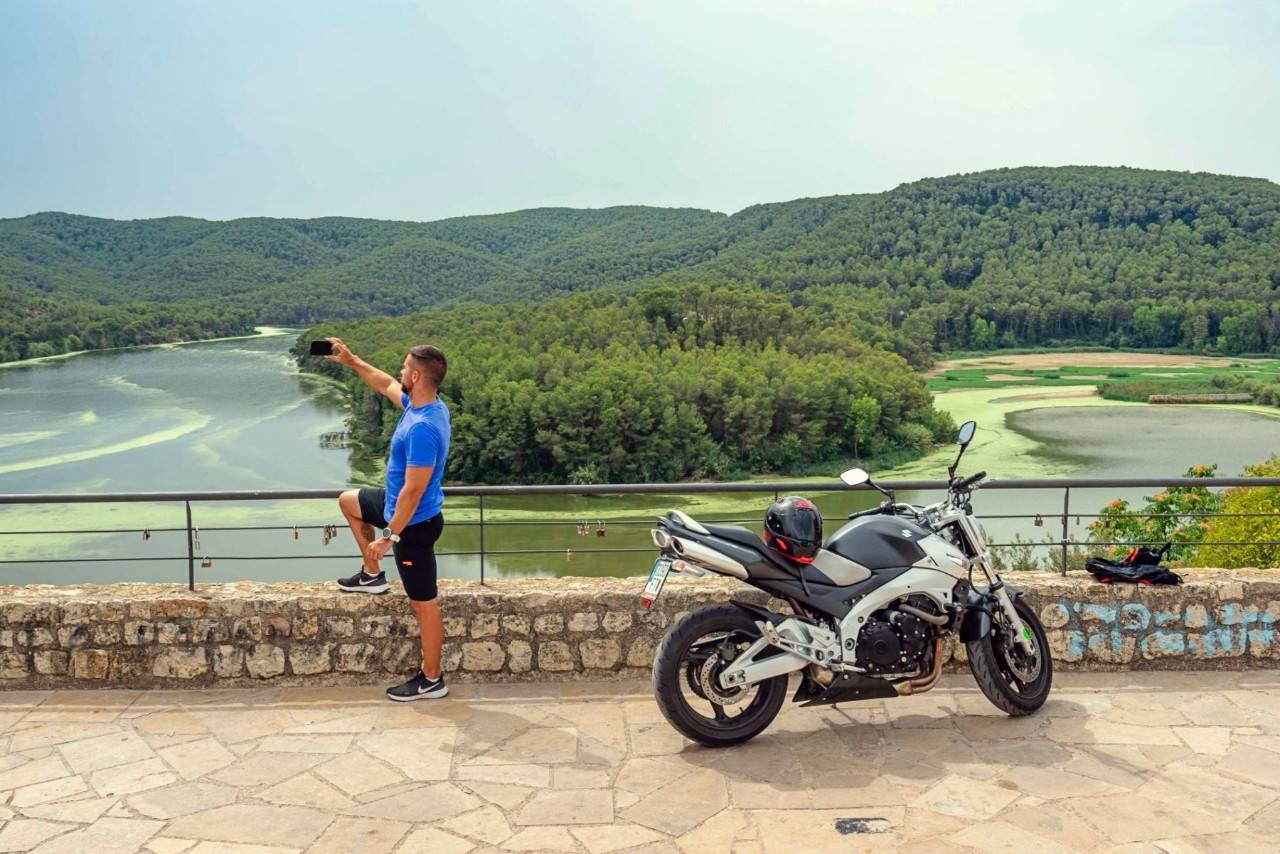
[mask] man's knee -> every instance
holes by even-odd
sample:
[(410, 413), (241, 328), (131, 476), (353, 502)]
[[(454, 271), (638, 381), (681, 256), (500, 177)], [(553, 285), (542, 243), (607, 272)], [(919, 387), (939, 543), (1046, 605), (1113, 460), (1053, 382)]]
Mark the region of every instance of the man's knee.
[(341, 493), (338, 500), (339, 506), (342, 513), (347, 517), (358, 521), (361, 520), (361, 513), (359, 503), (358, 490), (349, 490)]

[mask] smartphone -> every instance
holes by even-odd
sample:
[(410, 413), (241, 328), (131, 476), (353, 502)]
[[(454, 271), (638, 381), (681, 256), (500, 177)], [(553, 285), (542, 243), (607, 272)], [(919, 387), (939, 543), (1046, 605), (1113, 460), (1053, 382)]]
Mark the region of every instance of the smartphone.
[(333, 351), (333, 346), (331, 342), (327, 340), (316, 340), (309, 343), (309, 355), (314, 356), (323, 356), (332, 355)]

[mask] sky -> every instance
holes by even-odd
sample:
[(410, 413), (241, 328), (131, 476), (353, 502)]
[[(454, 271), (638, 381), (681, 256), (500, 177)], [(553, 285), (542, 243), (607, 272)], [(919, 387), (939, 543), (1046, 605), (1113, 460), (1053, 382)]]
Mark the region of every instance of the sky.
[(1280, 3), (1093, 0), (994, 2), (670, 0), (554, 0), (435, 2), (400, 0), (216, 0), (3, 0), (0, 4), (0, 218), (51, 210), (125, 219), (180, 215), (208, 218), (345, 216), (421, 220), (549, 206), (590, 207), (637, 204), (736, 211), (752, 204), (831, 194), (881, 192), (911, 180), (1008, 166), (1086, 164), (1213, 172), (1280, 180)]

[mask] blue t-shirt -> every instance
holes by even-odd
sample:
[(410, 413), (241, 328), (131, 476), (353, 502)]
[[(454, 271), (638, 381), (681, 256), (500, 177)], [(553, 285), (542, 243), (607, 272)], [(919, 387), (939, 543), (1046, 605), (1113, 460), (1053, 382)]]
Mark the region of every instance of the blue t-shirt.
[(441, 511), (443, 503), (441, 484), (450, 440), (450, 418), (448, 409), (440, 399), (419, 408), (410, 407), (408, 394), (402, 394), (403, 411), (392, 437), (386, 471), (385, 518), (389, 523), (394, 514), (398, 496), (404, 485), (406, 467), (433, 467), (431, 478), (408, 524), (416, 524), (430, 519)]

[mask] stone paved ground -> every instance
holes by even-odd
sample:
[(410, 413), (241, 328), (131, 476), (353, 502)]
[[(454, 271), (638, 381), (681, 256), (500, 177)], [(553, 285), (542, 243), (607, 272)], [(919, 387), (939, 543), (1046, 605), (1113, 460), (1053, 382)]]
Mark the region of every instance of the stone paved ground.
[(948, 674), (941, 688), (918, 697), (821, 709), (787, 708), (769, 732), (739, 749), (709, 751), (684, 742), (665, 724), (642, 682), (456, 686), (450, 699), (400, 706), (383, 701), (378, 688), (101, 692), (0, 692), (0, 851), (75, 852), (422, 852), (432, 854), (506, 851), (637, 852), (1013, 851), (1232, 852), (1280, 850), (1280, 672), (1061, 674), (1053, 698), (1036, 717), (1014, 720), (995, 713), (966, 674)]

